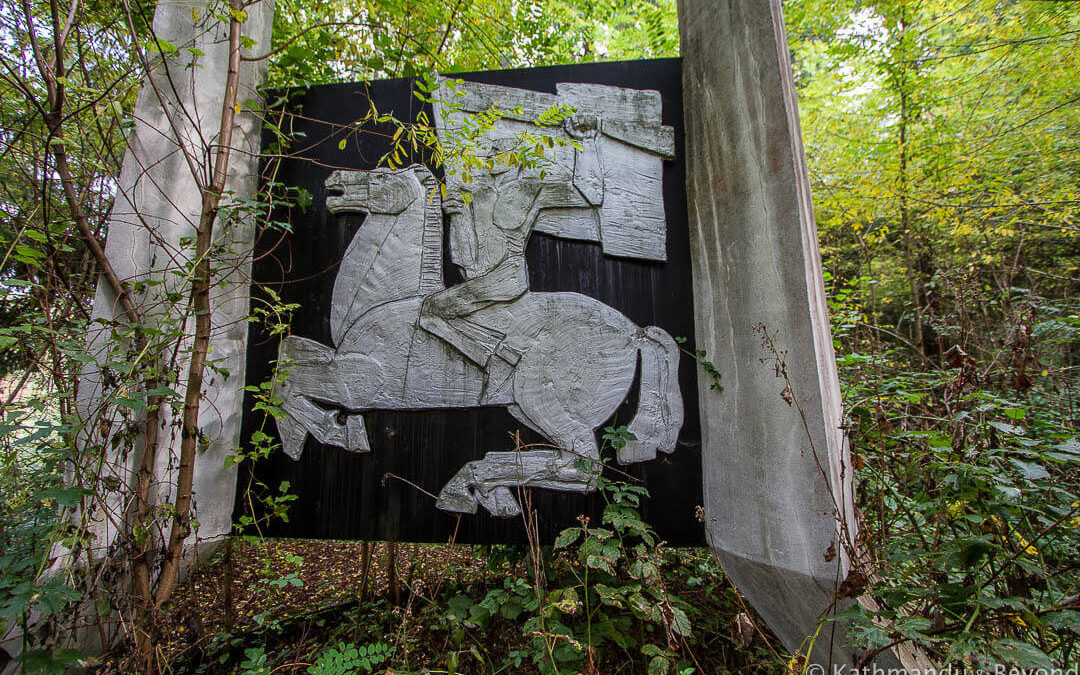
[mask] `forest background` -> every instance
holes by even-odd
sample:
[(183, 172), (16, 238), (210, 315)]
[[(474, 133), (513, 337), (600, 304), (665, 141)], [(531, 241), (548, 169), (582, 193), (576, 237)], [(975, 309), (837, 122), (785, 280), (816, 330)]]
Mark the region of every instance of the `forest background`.
[[(848, 580), (850, 595), (869, 590), (882, 602), (878, 611), (851, 609), (852, 637), (864, 659), (899, 643), (919, 644), (939, 664), (1069, 667), (1080, 661), (1080, 442), (1076, 437), (1080, 359), (1080, 3), (1039, 1), (789, 0), (784, 5), (842, 384), (858, 479), (864, 566)], [(61, 512), (75, 508), (97, 488), (63, 481), (78, 458), (71, 421), (94, 285), (102, 271), (90, 240), (102, 242), (146, 53), (174, 48), (153, 40), (149, 28), (153, 2), (4, 2), (0, 7), (0, 365), (3, 375), (0, 463), (0, 621), (6, 629), (39, 614), (62, 616), (81, 593), (73, 575), (37, 580), (53, 543), (77, 536)], [(624, 518), (605, 523), (611, 535), (578, 530), (538, 556), (488, 550), (476, 554), (499, 574), (436, 583), (416, 608), (398, 598), (363, 597), (345, 608), (316, 607), (303, 617), (268, 613), (224, 626), (192, 628), (181, 601), (159, 603), (151, 625), (156, 657), (134, 656), (125, 641), (95, 668), (125, 672), (131, 657), (149, 669), (191, 672), (398, 672), (606, 672), (798, 672), (801, 664), (761, 630), (706, 554), (663, 549), (632, 516), (639, 491), (614, 482), (604, 489)], [(267, 55), (271, 87), (473, 70), (678, 55), (675, 2), (599, 0), (461, 0), (444, 4), (373, 0), (326, 3), (278, 0), (273, 45), (253, 50)], [(253, 546), (253, 587), (271, 598), (305, 585), (303, 550)], [(47, 643), (26, 656), (26, 672), (54, 672), (85, 657)], [(58, 43), (66, 46), (60, 69), (41, 65)], [(222, 9), (222, 20), (243, 23), (242, 6)], [(97, 597), (103, 615), (124, 601)], [(579, 576), (591, 568), (605, 583)]]

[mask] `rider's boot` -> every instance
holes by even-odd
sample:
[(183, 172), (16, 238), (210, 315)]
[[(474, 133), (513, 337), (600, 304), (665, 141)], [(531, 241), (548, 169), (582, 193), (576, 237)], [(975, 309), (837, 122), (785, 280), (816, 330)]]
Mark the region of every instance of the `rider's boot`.
[(511, 399), (512, 377), (514, 370), (514, 365), (499, 357), (492, 357), (484, 367), (484, 384), (480, 400), (483, 405), (496, 405)]
[(510, 398), (512, 383), (512, 375), (525, 352), (511, 344), (506, 340), (502, 340), (495, 346), (493, 355), (484, 367), (485, 375), (485, 381), (481, 401), (485, 404), (498, 405), (502, 400)]
[(355, 453), (366, 453), (371, 451), (369, 440), (363, 415), (358, 413), (354, 413), (347, 416), (345, 427), (346, 431), (345, 435), (346, 441), (345, 450)]
[(462, 329), (465, 320), (460, 319), (452, 323), (440, 316), (433, 314), (427, 314), (422, 312), (419, 321), (421, 328), (445, 341), (475, 364), (483, 368), (491, 356), (494, 350), (494, 346), (485, 344), (485, 340), (478, 335), (479, 331), (466, 331)]

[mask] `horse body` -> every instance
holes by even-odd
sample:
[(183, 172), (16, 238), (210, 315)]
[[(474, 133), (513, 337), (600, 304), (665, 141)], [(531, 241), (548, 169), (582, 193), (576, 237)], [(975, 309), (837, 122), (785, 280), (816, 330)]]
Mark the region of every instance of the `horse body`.
[[(296, 364), (303, 362), (325, 363), (320, 379), (325, 387), (323, 394), (311, 398), (350, 410), (460, 408), (514, 404), (516, 392), (527, 397), (530, 387), (545, 384), (554, 387), (556, 381), (572, 383), (563, 399), (573, 399), (575, 412), (585, 420), (598, 425), (609, 416), (612, 403), (624, 399), (632, 382), (637, 356), (635, 343), (643, 338), (639, 329), (618, 312), (590, 298), (574, 293), (530, 293), (499, 311), (509, 344), (521, 345), (522, 359), (500, 382), (497, 373), (486, 373), (440, 339), (417, 327), (421, 298), (409, 298), (374, 307), (348, 334), (345, 342), (334, 351), (304, 338), (288, 337), (283, 355)], [(575, 360), (553, 359), (544, 353), (563, 356), (571, 349), (577, 353)], [(599, 408), (595, 414), (587, 414), (591, 408)]]
[(509, 487), (524, 485), (574, 491), (591, 491), (593, 475), (574, 466), (577, 458), (600, 456), (594, 432), (625, 399), (641, 360), (641, 389), (638, 412), (629, 428), (637, 438), (619, 452), (620, 461), (642, 461), (673, 450), (682, 421), (682, 402), (677, 383), (678, 348), (669, 335), (656, 327), (640, 328), (615, 309), (578, 293), (526, 293), (510, 303), (497, 303), (468, 317), (477, 329), (501, 333), (511, 358), (496, 358), (483, 370), (448, 344), (418, 326), (423, 297), (442, 288), (442, 222), (430, 175), (422, 166), (399, 171), (336, 172), (329, 181), (328, 207), (370, 212), (346, 253), (335, 284), (331, 320), (334, 349), (294, 335), (282, 341), (278, 359), (288, 371), (278, 390), (284, 414), (277, 420), (285, 452), (298, 458), (309, 431), (320, 442), (358, 452), (370, 450), (362, 413), (374, 409), (415, 409), (505, 406), (516, 418), (551, 441), (554, 449), (523, 452), (493, 452), (465, 466), (443, 489), (437, 506), (446, 510), (474, 512), (478, 504), (505, 517), (520, 512)]

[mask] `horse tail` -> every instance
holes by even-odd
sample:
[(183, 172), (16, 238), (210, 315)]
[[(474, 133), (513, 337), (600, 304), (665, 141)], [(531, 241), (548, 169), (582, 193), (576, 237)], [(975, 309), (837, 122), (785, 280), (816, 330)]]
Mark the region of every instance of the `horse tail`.
[(638, 409), (627, 430), (635, 437), (618, 450), (618, 461), (623, 464), (645, 461), (655, 459), (657, 451), (670, 453), (674, 451), (684, 417), (683, 402), (678, 380), (679, 348), (671, 336), (662, 329), (650, 326), (645, 328), (636, 340), (641, 359), (640, 386)]

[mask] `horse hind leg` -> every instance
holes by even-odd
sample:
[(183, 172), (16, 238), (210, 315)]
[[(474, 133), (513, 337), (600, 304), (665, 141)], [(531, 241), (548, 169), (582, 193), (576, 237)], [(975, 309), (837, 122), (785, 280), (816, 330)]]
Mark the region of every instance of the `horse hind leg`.
[(678, 379), (678, 369), (680, 356), (678, 346), (668, 333), (658, 328), (650, 326), (644, 329), (642, 335), (637, 342), (641, 358), (640, 389), (637, 411), (628, 428), (634, 438), (616, 451), (619, 464), (627, 464), (655, 459), (657, 452), (669, 453), (674, 452), (684, 417), (684, 407)]
[[(595, 487), (595, 479), (598, 474), (600, 450), (597, 444), (595, 430), (580, 422), (564, 419), (561, 424), (537, 424), (518, 404), (511, 404), (507, 409), (513, 417), (543, 436), (552, 440), (551, 450), (557, 454), (557, 463), (564, 468), (561, 472), (563, 480), (569, 484), (582, 483), (584, 490), (573, 489), (568, 491), (591, 492)], [(580, 468), (583, 463), (585, 468)]]

